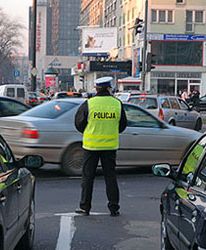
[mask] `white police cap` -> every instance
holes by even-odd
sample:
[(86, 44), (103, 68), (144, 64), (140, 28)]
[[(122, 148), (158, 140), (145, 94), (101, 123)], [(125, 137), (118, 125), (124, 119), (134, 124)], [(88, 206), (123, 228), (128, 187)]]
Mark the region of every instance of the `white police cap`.
[(94, 82), (96, 87), (111, 87), (111, 83), (113, 79), (113, 77), (103, 77), (96, 79)]

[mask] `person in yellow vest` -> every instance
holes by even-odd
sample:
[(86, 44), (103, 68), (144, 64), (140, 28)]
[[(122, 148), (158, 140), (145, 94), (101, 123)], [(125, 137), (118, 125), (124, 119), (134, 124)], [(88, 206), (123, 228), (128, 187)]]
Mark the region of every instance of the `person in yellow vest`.
[(84, 215), (89, 215), (91, 208), (93, 185), (99, 160), (100, 160), (106, 184), (106, 192), (108, 200), (108, 206), (111, 216), (119, 216), (119, 190), (115, 171), (116, 163), (116, 152), (119, 146), (119, 133), (123, 132), (127, 125), (127, 118), (121, 101), (111, 95), (111, 83), (113, 79), (112, 77), (103, 77), (95, 80), (95, 86), (97, 94), (83, 103), (79, 108), (75, 116), (75, 126), (79, 132), (83, 133), (83, 140), (84, 158), (82, 174), (82, 188), (80, 204), (80, 208), (76, 209), (75, 212)]

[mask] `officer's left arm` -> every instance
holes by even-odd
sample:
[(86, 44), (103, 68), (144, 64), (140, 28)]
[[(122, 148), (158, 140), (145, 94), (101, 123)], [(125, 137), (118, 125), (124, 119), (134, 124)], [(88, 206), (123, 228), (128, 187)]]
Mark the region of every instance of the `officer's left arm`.
[(76, 115), (75, 116), (75, 126), (78, 131), (82, 133), (83, 133), (87, 125), (88, 115), (88, 104), (86, 100), (79, 108), (77, 111)]
[(121, 115), (119, 127), (119, 133), (122, 133), (125, 129), (127, 125), (127, 119), (125, 111), (121, 102)]

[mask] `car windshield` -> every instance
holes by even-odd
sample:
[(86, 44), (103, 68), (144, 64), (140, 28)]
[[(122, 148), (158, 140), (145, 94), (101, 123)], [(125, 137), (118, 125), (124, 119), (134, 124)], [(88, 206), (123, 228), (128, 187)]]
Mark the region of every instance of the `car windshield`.
[(20, 115), (25, 116), (29, 116), (34, 117), (45, 118), (54, 119), (60, 116), (66, 112), (74, 108), (78, 104), (70, 102), (58, 101), (52, 101), (44, 104), (40, 105), (25, 112)]
[(139, 96), (137, 97), (131, 98), (129, 101), (129, 102), (137, 105), (143, 108), (148, 109), (157, 109), (158, 105), (157, 103), (157, 99), (152, 97)]

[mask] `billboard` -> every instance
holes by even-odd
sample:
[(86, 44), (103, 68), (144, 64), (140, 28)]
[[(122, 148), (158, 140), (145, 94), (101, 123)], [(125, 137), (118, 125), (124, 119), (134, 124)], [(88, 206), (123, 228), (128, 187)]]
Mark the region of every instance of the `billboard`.
[(91, 28), (87, 27), (89, 28), (83, 28), (82, 31), (82, 55), (89, 56), (108, 56), (109, 52), (113, 49), (117, 47), (117, 29), (116, 27), (108, 28)]

